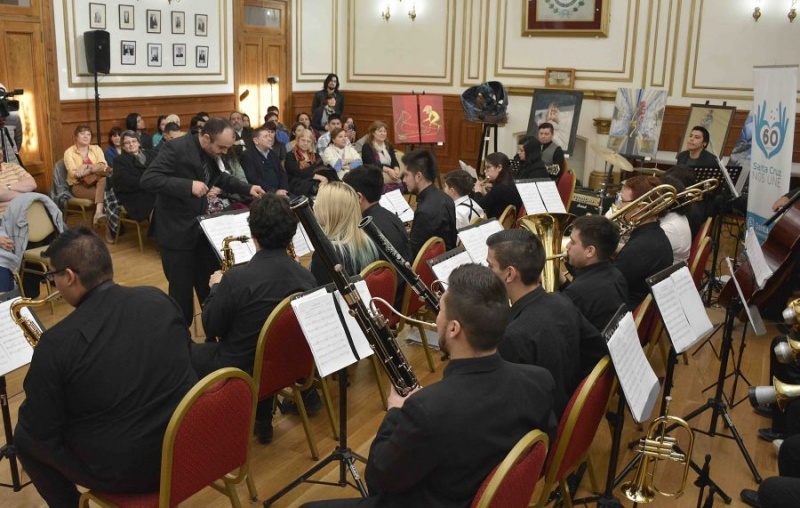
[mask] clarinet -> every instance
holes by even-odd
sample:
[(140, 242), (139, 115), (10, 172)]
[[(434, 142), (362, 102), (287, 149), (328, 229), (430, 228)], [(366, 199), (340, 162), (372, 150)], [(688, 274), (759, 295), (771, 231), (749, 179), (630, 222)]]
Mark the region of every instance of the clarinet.
[(311, 208), (308, 198), (303, 196), (291, 201), (290, 206), (304, 227), (309, 238), (325, 268), (331, 276), (336, 287), (349, 307), (351, 315), (355, 318), (374, 352), (380, 360), (391, 382), (399, 394), (404, 397), (420, 385), (407, 360), (398, 345), (386, 321), (379, 312), (371, 312), (361, 298), (355, 286), (346, 272), (332, 244), (322, 230)]
[(401, 277), (414, 291), (420, 297), (424, 300), (426, 304), (433, 312), (438, 314), (439, 310), (439, 299), (437, 295), (432, 292), (412, 269), (410, 264), (400, 254), (382, 233), (378, 228), (371, 217), (367, 216), (360, 221), (359, 226), (372, 241), (392, 265)]

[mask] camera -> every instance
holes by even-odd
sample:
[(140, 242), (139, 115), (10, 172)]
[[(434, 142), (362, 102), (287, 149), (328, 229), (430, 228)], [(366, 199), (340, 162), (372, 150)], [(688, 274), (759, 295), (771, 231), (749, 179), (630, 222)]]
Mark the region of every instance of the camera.
[(4, 85), (0, 84), (0, 116), (7, 117), (11, 112), (18, 111), (20, 107), (19, 101), (9, 99), (17, 95), (21, 95), (25, 92), (21, 89), (16, 89), (9, 91), (7, 91)]

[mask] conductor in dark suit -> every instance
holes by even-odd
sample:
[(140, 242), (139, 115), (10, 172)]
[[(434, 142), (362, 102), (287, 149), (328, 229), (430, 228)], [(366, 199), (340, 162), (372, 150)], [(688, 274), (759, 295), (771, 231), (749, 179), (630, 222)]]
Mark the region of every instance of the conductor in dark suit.
[(392, 390), (389, 397), (389, 409), (371, 446), (365, 474), (370, 494), (368, 498), (308, 503), (305, 507), (462, 507), (469, 506), (482, 482), (518, 441), (531, 430), (539, 429), (552, 435), (557, 425), (552, 409), (554, 380), (544, 368), (506, 362), (497, 353), (497, 346), (509, 317), (508, 295), (502, 282), (487, 268), (474, 264), (459, 266), (451, 273), (447, 289), (440, 301), (441, 306), (436, 323), (442, 349), (450, 355), (451, 361), (446, 367), (441, 381), (415, 391), (404, 399)]
[(219, 266), (218, 258), (209, 243), (202, 235), (197, 217), (207, 213), (208, 203), (206, 196), (212, 187), (218, 187), (229, 193), (256, 196), (265, 193), (260, 186), (241, 183), (227, 171), (222, 171), (224, 164), (222, 157), (234, 144), (235, 136), (232, 126), (226, 119), (213, 118), (208, 120), (197, 135), (182, 136), (166, 144), (155, 160), (142, 176), (140, 184), (143, 189), (157, 194), (151, 229), (161, 250), (162, 266), (169, 285), (169, 295), (175, 299), (181, 309), (187, 324), (191, 324), (194, 311), (192, 292), (193, 287), (201, 303), (209, 294), (208, 279)]

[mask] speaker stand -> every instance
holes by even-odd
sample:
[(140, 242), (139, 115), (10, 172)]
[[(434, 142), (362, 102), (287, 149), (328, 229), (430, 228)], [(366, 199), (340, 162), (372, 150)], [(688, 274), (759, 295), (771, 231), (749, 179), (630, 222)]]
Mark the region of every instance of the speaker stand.
[(99, 140), (101, 139), (100, 126), (100, 100), (98, 80), (98, 73), (95, 65), (94, 78), (95, 104), (95, 115), (96, 129), (95, 131), (97, 138), (95, 139)]

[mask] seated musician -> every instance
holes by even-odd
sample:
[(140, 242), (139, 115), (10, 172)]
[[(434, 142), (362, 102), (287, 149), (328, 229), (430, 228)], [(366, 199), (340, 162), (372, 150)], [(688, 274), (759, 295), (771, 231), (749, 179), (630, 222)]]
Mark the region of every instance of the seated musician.
[(487, 239), (488, 253), (487, 259), (488, 265), (499, 279), (505, 283), (511, 303), (511, 320), (505, 330), (503, 341), (497, 347), (502, 358), (512, 362), (544, 367), (550, 371), (556, 382), (554, 408), (559, 418), (571, 395), (582, 379), (607, 352), (604, 341), (598, 332), (567, 297), (556, 293), (547, 293), (539, 283), (545, 260), (545, 250), (539, 239), (527, 230), (505, 230), (493, 234)]
[(612, 264), (610, 259), (619, 241), (618, 229), (614, 223), (599, 215), (586, 215), (577, 218), (573, 223), (569, 241), (566, 248), (568, 262), (574, 273), (574, 279), (569, 282), (562, 271), (561, 289), (563, 294), (571, 299), (574, 304), (596, 329), (602, 331), (622, 304), (627, 304), (628, 296), (627, 282), (622, 274)]
[(706, 149), (710, 141), (710, 135), (707, 129), (701, 126), (694, 126), (690, 132), (687, 142), (687, 150), (678, 153), (676, 157), (677, 165), (688, 166), (694, 168), (699, 167), (703, 168), (708, 167), (718, 168), (718, 162), (716, 157)]
[(794, 508), (800, 495), (800, 435), (796, 435), (787, 439), (780, 447), (778, 454), (778, 464), (779, 476), (768, 477), (761, 483), (757, 490), (743, 489), (740, 494), (742, 500), (746, 505), (758, 508)]
[(476, 219), (485, 217), (485, 213), (480, 205), (469, 196), (476, 182), (469, 173), (462, 169), (458, 169), (447, 173), (445, 177), (444, 186), (444, 191), (454, 200), (456, 215), (456, 226), (458, 230), (468, 226)]
[[(191, 353), (193, 366), (200, 377), (223, 367), (236, 367), (252, 374), (258, 338), (265, 321), (277, 304), (291, 294), (311, 289), (317, 285), (312, 274), (287, 254), (287, 249), (296, 231), (298, 222), (286, 199), (276, 194), (268, 194), (250, 204), (249, 233), (256, 246), (256, 253), (248, 263), (233, 267), (225, 273), (216, 270), (209, 279), (210, 292), (203, 305), (202, 320), (207, 337), (217, 337), (219, 341), (193, 345)], [(256, 415), (256, 433), (260, 442), (265, 444), (272, 439), (272, 398), (258, 403)]]
[[(688, 262), (693, 238), (690, 224), (687, 215), (690, 205), (679, 207), (663, 215), (659, 220), (660, 227), (666, 234), (671, 246), (673, 253), (673, 263)], [(682, 181), (668, 175), (663, 175), (659, 178), (662, 184), (671, 185), (676, 189), (676, 193), (680, 193), (684, 191), (685, 187)]]
[(504, 153), (497, 152), (485, 156), (485, 174), (487, 183), (492, 187), (487, 189), (486, 184), (480, 181), (475, 184), (473, 198), (482, 208), (485, 212), (487, 217), (498, 219), (509, 205), (513, 205), (517, 211), (522, 207), (522, 200), (514, 181), (510, 166), (510, 161)]
[[(557, 182), (563, 174), (565, 166), (565, 160), (564, 153), (561, 147), (553, 141), (554, 131), (553, 123), (545, 122), (538, 125), (538, 138), (542, 152), (541, 157), (543, 162), (548, 168), (548, 172), (553, 179)], [(558, 165), (558, 173), (553, 172), (550, 167), (554, 165)]]
[[(707, 217), (714, 215), (707, 213), (714, 208), (713, 200), (708, 197), (704, 196), (704, 200), (682, 207), (686, 210), (685, 215), (688, 221), (692, 238), (694, 238), (697, 233), (701, 228)], [(668, 169), (661, 178), (666, 177), (674, 178), (682, 183), (684, 188), (689, 187), (697, 183), (697, 178), (693, 169), (686, 166), (678, 166), (677, 165)]]
[(484, 479), (526, 433), (537, 428), (552, 435), (557, 425), (552, 411), (554, 382), (551, 374), (541, 367), (513, 364), (503, 360), (497, 353), (497, 346), (509, 317), (508, 295), (503, 285), (487, 268), (474, 264), (457, 267), (450, 275), (447, 288), (440, 300), (440, 310), (436, 323), (441, 346), (451, 357), (441, 381), (415, 391), (403, 399), (393, 388), (389, 396), (389, 408), (371, 446), (365, 474), (370, 496), (364, 499), (346, 499), (306, 503), (305, 508), (330, 507), (468, 507)]
[(79, 494), (76, 484), (95, 490), (117, 493), (140, 493), (158, 490), (162, 442), (167, 425), (176, 407), (197, 380), (189, 359), (190, 336), (180, 309), (175, 302), (160, 290), (148, 287), (123, 287), (114, 283), (111, 256), (104, 242), (90, 229), (83, 226), (66, 230), (49, 246), (49, 277), (74, 311), (43, 334), (36, 347), (24, 384), (26, 399), (21, 405), (14, 438), (19, 458), (37, 490), (49, 506), (78, 506)]
[[(673, 264), (672, 248), (666, 234), (660, 227), (658, 218), (653, 215), (642, 220), (632, 232), (629, 239), (619, 252), (613, 265), (626, 277), (629, 293), (628, 304), (630, 311), (634, 310), (644, 299), (649, 291), (646, 278), (651, 276)], [(626, 180), (623, 185), (620, 199), (617, 205), (621, 208), (626, 206), (662, 183), (655, 176), (634, 176)], [(641, 209), (641, 204), (637, 209), (628, 211), (624, 220)]]

